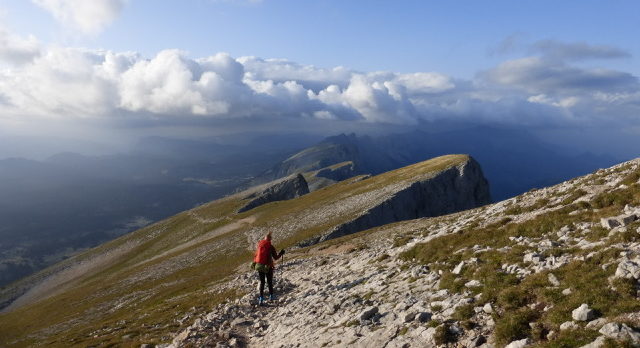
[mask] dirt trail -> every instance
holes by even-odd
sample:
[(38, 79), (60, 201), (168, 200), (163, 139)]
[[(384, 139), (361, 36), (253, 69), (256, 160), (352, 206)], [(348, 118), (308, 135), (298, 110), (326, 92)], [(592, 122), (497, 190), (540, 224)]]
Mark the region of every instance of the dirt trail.
[[(250, 216), (212, 230), (189, 241), (181, 244), (151, 258), (136, 264), (136, 266), (145, 263), (149, 262), (172, 253), (178, 252), (202, 243), (210, 239), (236, 230), (252, 224), (256, 221), (256, 215)], [(190, 216), (199, 221), (204, 220), (198, 217), (194, 214), (190, 214)]]
[(25, 305), (53, 296), (66, 290), (74, 286), (76, 280), (86, 274), (92, 273), (92, 271), (104, 266), (117, 259), (139, 245), (137, 241), (132, 241), (94, 257), (89, 260), (84, 260), (59, 271), (44, 279), (39, 283), (32, 287), (25, 293), (10, 304), (1, 312), (8, 312)]

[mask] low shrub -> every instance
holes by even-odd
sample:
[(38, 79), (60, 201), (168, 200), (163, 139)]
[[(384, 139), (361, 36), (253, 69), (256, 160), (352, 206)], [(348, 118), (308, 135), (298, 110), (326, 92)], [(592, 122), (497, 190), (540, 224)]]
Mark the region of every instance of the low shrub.
[(445, 323), (436, 328), (436, 331), (434, 335), (434, 340), (437, 345), (442, 345), (455, 342), (456, 338), (455, 335), (450, 329), (449, 324)]
[(459, 321), (464, 321), (468, 320), (473, 317), (474, 313), (475, 314), (474, 310), (474, 306), (471, 304), (467, 304), (465, 305), (457, 306), (452, 316), (452, 319)]
[(496, 342), (503, 345), (515, 340), (523, 339), (529, 337), (531, 329), (529, 323), (535, 320), (537, 316), (536, 312), (528, 308), (523, 308), (516, 311), (506, 313), (496, 321), (496, 324), (494, 333)]

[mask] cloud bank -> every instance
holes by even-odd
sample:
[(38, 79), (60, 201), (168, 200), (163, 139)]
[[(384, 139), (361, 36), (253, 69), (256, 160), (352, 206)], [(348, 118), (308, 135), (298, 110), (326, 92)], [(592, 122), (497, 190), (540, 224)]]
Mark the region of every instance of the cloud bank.
[(583, 42), (573, 43), (565, 43), (553, 40), (542, 40), (533, 44), (531, 51), (540, 53), (548, 59), (567, 60), (577, 61), (591, 59), (608, 59), (627, 58), (631, 57), (630, 53), (621, 49), (615, 47), (604, 45), (592, 45)]
[(609, 47), (546, 41), (535, 45), (538, 54), (506, 61), (491, 69), (479, 73), (473, 80), (461, 80), (436, 72), (396, 73), (392, 72), (361, 72), (342, 67), (320, 68), (280, 59), (265, 59), (254, 57), (233, 57), (224, 53), (193, 59), (180, 50), (163, 50), (150, 59), (134, 52), (116, 52), (41, 45), (33, 38), (19, 38), (0, 32), (0, 58), (8, 67), (0, 72), (0, 119), (25, 121), (41, 119), (64, 120), (92, 119), (109, 120), (133, 120), (144, 125), (167, 121), (176, 124), (201, 124), (207, 120), (263, 119), (286, 124), (287, 120), (351, 121), (369, 123), (411, 125), (424, 121), (445, 119), (525, 125), (535, 127), (570, 125), (595, 125), (640, 126), (640, 83), (637, 77), (625, 72), (602, 68), (585, 68), (572, 63), (577, 60), (627, 57), (629, 53)]

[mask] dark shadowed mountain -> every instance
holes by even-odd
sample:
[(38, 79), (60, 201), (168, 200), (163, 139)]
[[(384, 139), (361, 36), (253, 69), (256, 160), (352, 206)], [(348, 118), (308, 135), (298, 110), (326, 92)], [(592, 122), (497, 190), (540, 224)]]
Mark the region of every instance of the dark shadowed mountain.
[(354, 161), (356, 174), (377, 174), (441, 155), (452, 153), (467, 153), (477, 159), (483, 166), (485, 175), (491, 184), (492, 197), (496, 200), (501, 200), (527, 191), (532, 188), (546, 186), (614, 164), (617, 160), (612, 157), (595, 155), (588, 153), (572, 153), (546, 143), (524, 130), (483, 126), (462, 129), (434, 132), (419, 130), (404, 133), (379, 136), (340, 135), (327, 138), (318, 144), (295, 154), (262, 174), (257, 181), (265, 181), (299, 172), (315, 170), (346, 161)]

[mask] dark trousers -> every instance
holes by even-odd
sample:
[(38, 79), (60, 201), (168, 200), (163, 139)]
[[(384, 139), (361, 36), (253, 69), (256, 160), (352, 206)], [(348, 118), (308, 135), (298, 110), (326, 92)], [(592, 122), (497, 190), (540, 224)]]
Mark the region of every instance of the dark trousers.
[(260, 283), (260, 296), (263, 297), (265, 281), (265, 277), (268, 284), (269, 290), (270, 295), (274, 295), (273, 286), (273, 269), (270, 269), (269, 272), (265, 273), (261, 272), (258, 272)]

